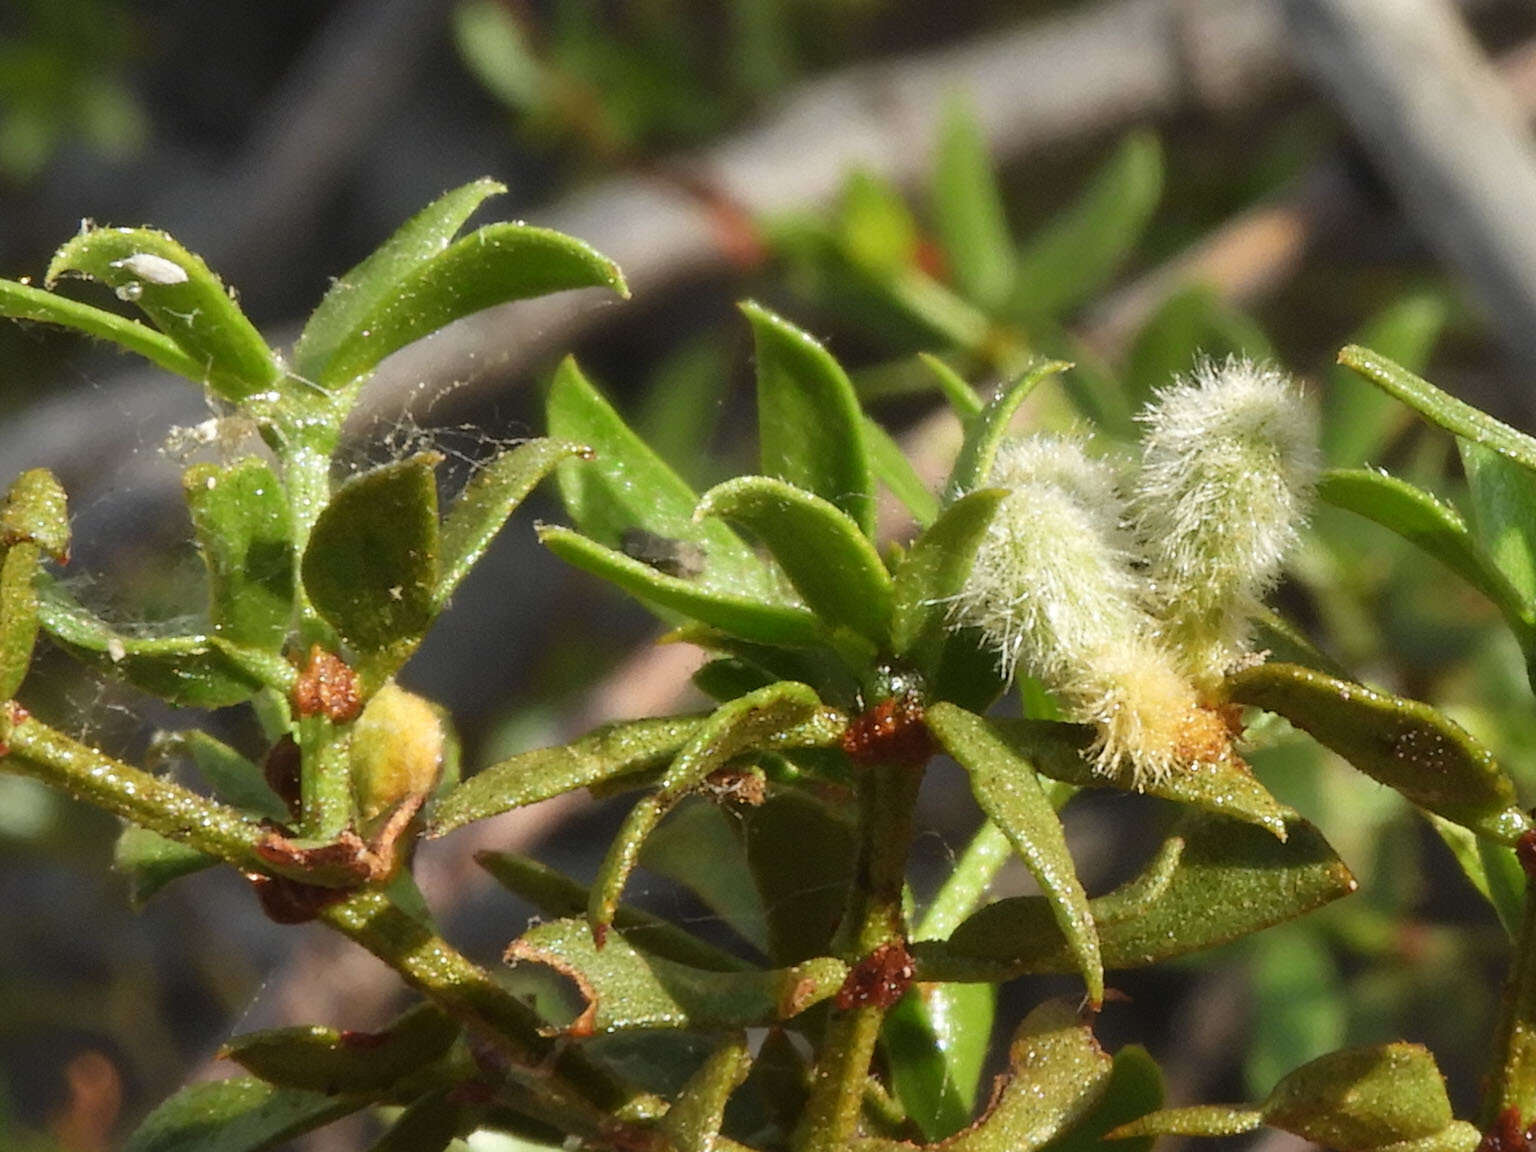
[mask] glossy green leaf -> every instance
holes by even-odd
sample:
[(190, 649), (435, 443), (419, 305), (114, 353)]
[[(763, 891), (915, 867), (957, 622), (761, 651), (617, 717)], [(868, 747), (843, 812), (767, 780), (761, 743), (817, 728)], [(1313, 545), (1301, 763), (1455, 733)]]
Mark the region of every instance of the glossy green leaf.
[(282, 824), (292, 818), (284, 803), (272, 790), (259, 766), (205, 731), (189, 729), (158, 734), (150, 747), (152, 754), (159, 758), (181, 754), (190, 758), (200, 774), (223, 801), (250, 813)]
[(41, 289), (7, 280), (0, 280), (0, 316), (67, 327), (95, 338), (109, 341), (152, 362), (165, 369), (200, 383), (206, 378), (203, 363), (186, 352), (176, 341), (145, 324)]
[(643, 562), (606, 547), (571, 530), (549, 525), (538, 525), (540, 541), (562, 560), (622, 588), (658, 612), (686, 616), (741, 638), (766, 645), (809, 646), (828, 641), (828, 635), (816, 616), (804, 608), (718, 589), (690, 579), (668, 575)]
[(1251, 319), (1228, 306), (1210, 288), (1198, 285), (1171, 294), (1144, 324), (1132, 342), (1123, 376), (1127, 397), (1136, 409), (1148, 403), (1158, 391), (1172, 384), (1176, 376), (1191, 372), (1200, 356), (1218, 358), (1235, 353), (1260, 361), (1273, 354), (1265, 335)]
[(750, 301), (740, 306), (753, 328), (756, 361), (759, 438), (763, 473), (782, 479), (824, 498), (845, 511), (868, 537), (874, 537), (873, 475), (864, 436), (864, 418), (849, 378), (829, 353), (807, 333)]
[(69, 560), (70, 528), (66, 494), (55, 476), (47, 468), (25, 470), (13, 480), (0, 507), (0, 546), (8, 546), (20, 542), (34, 542), (44, 553), (61, 564)]
[(574, 981), (586, 1004), (570, 1024), (549, 1031), (577, 1036), (643, 1029), (723, 1029), (766, 1025), (792, 1017), (835, 994), (846, 976), (846, 966), (831, 957), (812, 959), (790, 968), (725, 972), (697, 969), (638, 951), (620, 932), (610, 930), (602, 948), (596, 946), (586, 919), (564, 919), (535, 926), (511, 944), (506, 958), (513, 963), (534, 962), (549, 966)]
[(1070, 367), (1066, 362), (1052, 360), (1036, 360), (1014, 382), (994, 396), (967, 426), (963, 443), (947, 485), (947, 494), (950, 499), (984, 486), (989, 479), (999, 447), (1009, 434), (1011, 422), (1026, 398), (1045, 379)]
[(1107, 1135), (1110, 1131), (1137, 1120), (1159, 1108), (1163, 1102), (1164, 1088), (1161, 1070), (1145, 1049), (1137, 1045), (1128, 1045), (1115, 1053), (1109, 1082), (1099, 1103), (1088, 1116), (1065, 1135), (1047, 1146), (1047, 1152), (1151, 1152), (1154, 1140), (1150, 1137), (1108, 1143)]
[(128, 882), (130, 904), (137, 910), (166, 885), (182, 877), (205, 869), (219, 863), (216, 858), (187, 845), (170, 840), (152, 831), (133, 825), (126, 825), (114, 845), (113, 869), (125, 876)]
[(905, 455), (897, 442), (873, 419), (866, 418), (864, 426), (865, 438), (874, 475), (907, 510), (920, 526), (928, 526), (939, 515), (939, 501)]
[(486, 767), (440, 798), (433, 808), (430, 836), (439, 836), (466, 824), (604, 781), (631, 776), (667, 765), (705, 721), (703, 716), (679, 716), (608, 724), (569, 744), (528, 751)]
[(1530, 470), (1536, 470), (1536, 440), (1506, 425), (1485, 413), (1445, 393), (1392, 360), (1357, 345), (1349, 345), (1340, 351), (1337, 362), (1354, 370), (1379, 388), (1403, 402), (1430, 422), (1462, 438), (1485, 446), (1510, 458)]
[(598, 934), (611, 923), (621, 894), (647, 836), (682, 797), (700, 786), (707, 776), (741, 754), (771, 745), (776, 738), (811, 721), (826, 710), (809, 686), (784, 681), (723, 704), (702, 723), (667, 768), (656, 791), (645, 796), (632, 809), (611, 842), (598, 873), (589, 908), (589, 918)]
[(547, 439), (534, 439), (499, 455), (479, 469), (450, 507), (441, 524), (441, 569), (434, 599), (440, 609), (482, 555), (513, 512), (545, 476), (561, 461), (585, 453), (583, 446)]
[(239, 645), (257, 649), (279, 650), (285, 641), (293, 611), (294, 588), (292, 552), (286, 495), (274, 472), (266, 462), (252, 456), (227, 465), (199, 464), (188, 469), (183, 476), (184, 490), (198, 546), (204, 560), (210, 584), (210, 618), (214, 633)]
[(87, 228), (58, 250), (48, 268), (46, 282), (51, 289), (61, 276), (78, 274), (100, 281), (139, 308), (199, 366), (207, 386), (225, 399), (239, 401), (273, 386), (283, 373), (279, 361), (221, 283), (202, 261), (165, 234), (145, 228)]
[[(1432, 495), (1400, 479), (1372, 471), (1331, 469), (1319, 481), (1318, 497), (1335, 506), (1356, 513), (1396, 533), (1446, 565), (1490, 599), (1509, 622), (1525, 645), (1536, 640), (1536, 613), (1531, 598), (1522, 593), (1490, 555), (1475, 541), (1458, 512)], [(1506, 558), (1518, 564), (1518, 558), (1507, 553)], [(1483, 450), (1471, 444), (1473, 451)]]
[(1502, 843), (1512, 844), (1531, 822), (1518, 805), (1513, 784), (1490, 751), (1477, 743), (1465, 730), (1426, 704), (1386, 694), (1294, 665), (1271, 663), (1240, 671), (1227, 679), (1228, 699), (1279, 714), (1377, 781), (1392, 787), (1414, 803)]
[(134, 636), (119, 631), (71, 599), (60, 586), (44, 575), (39, 578), (39, 619), (43, 629), (59, 644), (82, 661), (173, 703), (201, 707), (221, 707), (243, 702), (256, 693), (262, 685), (210, 637), (199, 634), (176, 636)]
[(317, 519), (304, 554), (301, 570), (304, 586), (316, 610), (358, 651), (388, 674), (412, 651), (434, 619), (439, 567), (439, 532), (435, 472), (439, 456), (424, 453), (356, 475), (339, 487)]
[(293, 370), (304, 379), (319, 380), (336, 349), (366, 323), (368, 317), (395, 293), (404, 279), (423, 264), (442, 252), (465, 222), (487, 198), (505, 192), (504, 185), (485, 177), (447, 192), (407, 221), (378, 249), (333, 283), (310, 317), (293, 350)]
[(625, 297), (629, 293), (618, 267), (584, 243), (554, 231), (515, 223), (498, 223), (477, 229), (394, 279), (375, 306), (359, 318), (348, 335), (338, 342), (317, 382), (331, 388), (342, 387), (369, 373), (386, 355), (462, 317), (499, 304), (575, 288), (606, 287)]
[(806, 604), (824, 620), (830, 630), (850, 629), (880, 649), (889, 642), (892, 606), (891, 580), (879, 555), (857, 524), (835, 505), (789, 483), (768, 477), (748, 476), (735, 478), (707, 491), (695, 512), (696, 518), (719, 516), (743, 525), (766, 546)]
[(726, 1106), (733, 1092), (743, 1082), (751, 1068), (752, 1058), (744, 1038), (731, 1038), (714, 1050), (695, 1074), (691, 1076), (676, 1101), (658, 1124), (672, 1152), (715, 1152), (718, 1136), (724, 1120)]
[[(1323, 418), (1321, 422), (1321, 445), (1324, 461), (1335, 467), (1361, 467), (1377, 457), (1411, 416), (1389, 396), (1348, 371), (1335, 367), (1329, 374), (1323, 401)], [(1372, 348), (1412, 371), (1421, 371), (1444, 328), (1449, 309), (1444, 293), (1424, 291), (1403, 296), (1372, 317), (1350, 343)]]
[(236, 1037), (224, 1045), (219, 1054), (266, 1081), (280, 1087), (333, 1094), (363, 1094), (376, 1097), (386, 1093), (406, 1078), (445, 1058), (461, 1034), (461, 1026), (432, 1005), (421, 1004), (409, 1010), (380, 1032), (361, 1034), (314, 1025), (279, 1028)]
[(1432, 1055), (1422, 1045), (1394, 1043), (1374, 1047), (1346, 1049), (1318, 1058), (1287, 1075), (1271, 1092), (1260, 1109), (1265, 1123), (1325, 1146), (1349, 1152), (1432, 1136), (1447, 1129), (1454, 1120), (1443, 1080)]
[(626, 425), (612, 406), (582, 374), (573, 357), (563, 360), (551, 383), (547, 413), (550, 435), (568, 442), (586, 445), (592, 450), (592, 458), (566, 463), (556, 472), (563, 505), (581, 532), (610, 549), (620, 549), (627, 531), (640, 530), (696, 548), (703, 564), (695, 582), (716, 591), (770, 601), (780, 598), (769, 569), (723, 521), (694, 521), (698, 495)]
[(1103, 971), (1099, 943), (1086, 892), (1077, 876), (1058, 817), (1040, 787), (1031, 765), (1014, 751), (983, 718), (941, 701), (927, 709), (927, 725), (943, 747), (969, 774), (972, 790), (983, 812), (1006, 835), (1040, 885), (1088, 987), (1089, 1003), (1099, 1004), (1103, 997)]
[(39, 626), (38, 598), (36, 584), (41, 554), (38, 545), (24, 540), (4, 549), (0, 561), (0, 699), (9, 699), (16, 694), (28, 672)]
[(1163, 176), (1162, 152), (1155, 135), (1139, 132), (1127, 136), (1071, 205), (1031, 238), (1019, 254), (1013, 303), (1017, 311), (1049, 316), (1058, 315), (1088, 300), (1110, 280), (1139, 241), (1161, 197)]
[(934, 691), (942, 697), (945, 689), (939, 675), (945, 650), (959, 642), (946, 624), (950, 603), (968, 577), (976, 552), (1006, 491), (1001, 489), (984, 489), (966, 494), (948, 506), (938, 520), (915, 541), (895, 572), (893, 587), (892, 651), (927, 675)]
[(857, 852), (857, 831), (846, 814), (797, 789), (773, 789), (764, 805), (736, 813), (744, 840), (749, 866), (767, 916), (770, 956), (779, 964), (796, 963), (828, 952), (844, 915)]
[(366, 1100), (276, 1087), (253, 1077), (236, 1077), (220, 1081), (201, 1083), (182, 1089), (151, 1112), (127, 1141), (123, 1152), (260, 1152), (361, 1109)]
[(645, 840), (639, 861), (646, 870), (669, 879), (696, 895), (702, 903), (743, 939), (764, 954), (769, 952), (768, 917), (748, 864), (745, 846), (737, 824), (737, 804), (726, 810), (728, 800), (702, 797), (686, 801)]
[(1527, 467), (1483, 445), (1458, 438), (1457, 443), (1470, 490), (1477, 538), (1493, 564), (1517, 592), (1529, 618), (1536, 603), (1536, 474)]
[[(1089, 902), (1106, 968), (1139, 967), (1222, 944), (1304, 914), (1355, 890), (1355, 879), (1314, 827), (1299, 818), (1289, 819), (1284, 842), (1258, 826), (1202, 814), (1188, 821), (1183, 831), (1170, 837), (1139, 876), (1116, 890)], [(975, 913), (944, 942), (915, 943), (919, 979), (997, 981), (1028, 973), (1073, 971), (1077, 957), (1056, 925), (1049, 904), (1040, 896), (999, 900)]]
[(951, 278), (964, 295), (989, 310), (1002, 306), (1008, 300), (1016, 278), (1016, 258), (1000, 189), (985, 138), (973, 110), (963, 99), (951, 98), (944, 112), (934, 162), (932, 195), (935, 225), (946, 255)]
[(1347, 995), (1339, 969), (1329, 953), (1327, 940), (1319, 933), (1298, 929), (1262, 934), (1252, 941), (1249, 965), (1252, 1037), (1244, 1062), (1244, 1078), (1250, 1092), (1263, 1093), (1275, 1085), (1283, 1075), (1317, 1053), (1335, 1049), (1345, 1042), (1348, 1024)]
[(1221, 1137), (1241, 1135), (1262, 1126), (1263, 1118), (1258, 1110), (1239, 1106), (1219, 1105), (1198, 1105), (1186, 1107), (1161, 1110), (1121, 1126), (1110, 1133), (1111, 1138), (1118, 1140), (1166, 1135), (1174, 1136)]
[(967, 984), (916, 984), (883, 1020), (881, 1036), (893, 1090), (908, 1116), (930, 1142), (945, 1139), (971, 1123), (980, 1080), (989, 1053), (996, 996), (995, 988), (985, 983)]

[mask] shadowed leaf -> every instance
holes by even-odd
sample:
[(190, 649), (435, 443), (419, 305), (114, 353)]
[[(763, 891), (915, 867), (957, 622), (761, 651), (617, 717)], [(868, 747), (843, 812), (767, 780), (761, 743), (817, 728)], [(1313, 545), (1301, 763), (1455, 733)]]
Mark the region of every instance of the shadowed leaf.
[(185, 471), (183, 486), (198, 546), (205, 562), (210, 588), (210, 618), (215, 634), (245, 647), (278, 650), (286, 638), (293, 610), (294, 585), (288, 509), (283, 488), (267, 462), (249, 457), (226, 466), (199, 464)]
[(177, 1092), (148, 1115), (124, 1145), (124, 1152), (258, 1152), (315, 1129), (361, 1109), (367, 1100), (276, 1087), (253, 1077), (236, 1077), (225, 1080), (194, 1085)]

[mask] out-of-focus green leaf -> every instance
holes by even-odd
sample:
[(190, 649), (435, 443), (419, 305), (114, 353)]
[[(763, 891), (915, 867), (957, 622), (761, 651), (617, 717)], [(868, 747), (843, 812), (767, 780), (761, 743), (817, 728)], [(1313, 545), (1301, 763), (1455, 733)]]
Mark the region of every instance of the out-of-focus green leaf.
[(915, 984), (882, 1023), (882, 1044), (890, 1071), (893, 1091), (909, 1116), (930, 1142), (945, 1139), (970, 1124), (991, 1040), (996, 991), (990, 984)]
[(770, 955), (777, 964), (796, 963), (826, 952), (841, 921), (855, 863), (857, 839), (851, 820), (816, 799), (796, 790), (775, 790), (762, 806), (739, 812), (749, 865), (768, 919)]
[(637, 529), (696, 548), (702, 559), (702, 569), (695, 582), (715, 591), (767, 601), (780, 599), (768, 568), (736, 534), (719, 520), (694, 521), (698, 495), (624, 423), (619, 415), (568, 356), (557, 370), (550, 388), (547, 409), (550, 436), (590, 447), (593, 457), (564, 463), (557, 471), (558, 486), (567, 511), (580, 531), (611, 550), (621, 548), (626, 531)]
[(435, 617), (439, 567), (439, 532), (435, 472), (438, 455), (424, 453), (356, 475), (340, 486), (316, 520), (301, 565), (303, 584), (316, 610), (380, 673), (387, 675), (412, 652)]
[(600, 782), (635, 775), (667, 764), (698, 730), (705, 717), (695, 715), (640, 720), (606, 725), (569, 744), (527, 751), (483, 769), (440, 798), (434, 806), (429, 834), (437, 837), (466, 824)]
[(333, 283), (307, 322), (293, 350), (294, 373), (307, 380), (320, 380), (335, 350), (367, 322), (367, 317), (388, 300), (407, 276), (444, 250), (463, 224), (487, 198), (507, 191), (501, 183), (485, 177), (447, 192), (407, 221), (379, 248)]
[(1227, 306), (1209, 288), (1197, 285), (1172, 294), (1146, 322), (1133, 341), (1122, 378), (1133, 409), (1142, 408), (1160, 390), (1172, 384), (1175, 377), (1189, 372), (1201, 356), (1243, 355), (1255, 359), (1266, 359), (1273, 351), (1263, 333), (1251, 319)]
[(47, 468), (25, 470), (11, 483), (0, 511), (0, 547), (26, 542), (35, 543), (46, 554), (59, 563), (67, 563), (69, 556), (70, 530), (66, 495), (55, 476)]
[[(1321, 444), (1324, 461), (1335, 467), (1360, 467), (1369, 462), (1396, 436), (1409, 416), (1392, 398), (1348, 372), (1336, 367), (1329, 374), (1321, 424)], [(1422, 370), (1448, 319), (1448, 303), (1443, 293), (1423, 291), (1401, 297), (1370, 318), (1351, 343), (1375, 349), (1413, 371)]]
[(695, 894), (714, 913), (744, 939), (766, 955), (770, 949), (767, 915), (749, 869), (744, 843), (733, 827), (733, 816), (727, 816), (713, 800), (698, 799), (683, 804), (645, 840), (639, 862), (646, 870), (669, 878)]
[(1106, 1135), (1109, 1131), (1139, 1119), (1160, 1107), (1164, 1096), (1163, 1080), (1161, 1070), (1145, 1049), (1138, 1045), (1129, 1045), (1115, 1053), (1109, 1082), (1098, 1105), (1087, 1118), (1047, 1146), (1047, 1152), (1152, 1152), (1153, 1137), (1107, 1142)]
[(947, 485), (947, 496), (951, 499), (985, 485), (989, 479), (998, 449), (1009, 433), (1011, 421), (1026, 398), (1045, 379), (1070, 367), (1066, 362), (1052, 360), (1037, 360), (1022, 373), (1017, 380), (994, 396), (967, 426), (964, 441)]
[(1484, 445), (1458, 438), (1457, 442), (1472, 498), (1476, 534), (1490, 560), (1518, 593), (1530, 617), (1536, 598), (1536, 523), (1536, 474), (1528, 467)]
[(206, 375), (202, 362), (187, 353), (176, 341), (143, 323), (41, 289), (7, 280), (0, 280), (0, 315), (22, 320), (52, 324), (73, 329), (95, 338), (110, 341), (169, 371), (201, 383)]
[(453, 1147), (456, 1139), (474, 1126), (478, 1110), (469, 1105), (453, 1102), (451, 1090), (439, 1089), (417, 1099), (396, 1118), (384, 1134), (370, 1146), (369, 1152), (442, 1152)]
[(222, 284), (203, 261), (163, 233), (143, 228), (91, 228), (84, 230), (57, 251), (47, 271), (46, 283), (51, 289), (61, 276), (79, 274), (102, 282), (138, 307), (202, 369), (202, 377), (213, 391), (228, 400), (238, 401), (270, 388), (282, 376), (281, 364)]
[(1459, 726), (1426, 704), (1397, 697), (1294, 665), (1270, 663), (1241, 671), (1228, 678), (1225, 691), (1230, 700), (1278, 713), (1379, 782), (1392, 787), (1414, 803), (1502, 843), (1512, 844), (1531, 822), (1518, 805), (1513, 783), (1491, 754)]
[(279, 650), (285, 641), (293, 609), (294, 584), (288, 510), (284, 490), (268, 463), (253, 456), (225, 466), (196, 464), (183, 475), (183, 486), (196, 537), (207, 570), (210, 587), (210, 618), (215, 634), (254, 649)]
[(150, 1113), (127, 1141), (123, 1152), (259, 1152), (359, 1110), (367, 1099), (280, 1088), (253, 1077), (236, 1077), (224, 1080), (197, 1084), (180, 1090)]
[(113, 868), (127, 877), (130, 902), (135, 909), (141, 909), (150, 898), (172, 881), (217, 864), (217, 859), (196, 849), (135, 825), (126, 825), (114, 845)]
[(1295, 624), (1268, 608), (1262, 608), (1256, 615), (1254, 623), (1255, 645), (1257, 650), (1270, 652), (1270, 658), (1311, 668), (1343, 680), (1352, 679), (1350, 673), (1336, 660), (1318, 648)]
[(511, 944), (507, 954), (508, 961), (543, 963), (573, 980), (587, 1004), (574, 1022), (550, 1032), (578, 1036), (642, 1029), (723, 1029), (765, 1025), (790, 1018), (835, 994), (846, 976), (846, 966), (831, 957), (812, 959), (789, 968), (727, 972), (696, 969), (637, 951), (620, 932), (610, 930), (602, 948), (596, 946), (587, 920), (565, 919), (535, 926)]
[(999, 186), (987, 145), (973, 109), (961, 98), (950, 99), (941, 122), (932, 178), (934, 219), (953, 282), (972, 301), (991, 311), (1007, 303), (1017, 275), (1017, 261)]
[[(1300, 818), (1289, 819), (1284, 842), (1258, 826), (1202, 814), (1188, 821), (1183, 831), (1169, 838), (1139, 877), (1090, 903), (1105, 968), (1139, 967), (1225, 943), (1309, 912), (1356, 889), (1356, 881), (1316, 829)], [(999, 900), (975, 913), (945, 942), (914, 943), (919, 979), (997, 981), (1028, 973), (1073, 971), (1078, 967), (1076, 957), (1056, 925), (1049, 904), (1040, 896)]]
[(1442, 1077), (1432, 1055), (1422, 1045), (1394, 1043), (1375, 1047), (1346, 1049), (1328, 1054), (1296, 1069), (1275, 1086), (1261, 1108), (1264, 1123), (1328, 1147), (1350, 1152), (1434, 1136), (1448, 1129), (1454, 1120)]
[(963, 421), (968, 421), (979, 415), (984, 407), (984, 403), (973, 387), (943, 359), (930, 353), (919, 353), (918, 358), (929, 370), (936, 380), (940, 391), (956, 415)]
[(441, 569), (434, 595), (435, 604), (441, 609), (514, 511), (542, 479), (561, 461), (584, 453), (583, 446), (547, 439), (535, 439), (501, 454), (481, 468), (452, 504), (441, 524)]
[(535, 114), (541, 110), (552, 88), (543, 66), (515, 16), (496, 0), (465, 0), (452, 8), (451, 25), (458, 54), (474, 77), (489, 91), (510, 108)]
[(8, 699), (16, 694), (28, 671), (39, 625), (38, 598), (36, 587), (41, 551), (35, 543), (23, 541), (3, 549), (0, 564), (0, 699)]
[[(1319, 481), (1318, 496), (1334, 506), (1359, 514), (1395, 533), (1436, 558), (1488, 597), (1498, 607), (1525, 647), (1536, 641), (1536, 615), (1531, 598), (1522, 593), (1496, 561), (1480, 547), (1457, 512), (1431, 494), (1400, 479), (1369, 470), (1330, 469)], [(1511, 474), (1530, 477), (1516, 465), (1508, 464)], [(1467, 445), (1473, 451), (1488, 452), (1478, 445)], [(1507, 555), (1511, 562), (1518, 563), (1518, 556)], [(1489, 452), (1494, 460), (1505, 459)]]
[(568, 529), (550, 525), (538, 525), (539, 540), (562, 560), (620, 587), (674, 621), (677, 613), (749, 641), (769, 645), (810, 646), (825, 642), (830, 638), (818, 618), (806, 609), (776, 600), (766, 602), (754, 596), (725, 591), (700, 581), (670, 575)]
[(899, 192), (886, 181), (866, 171), (852, 172), (845, 182), (837, 206), (836, 230), (843, 254), (876, 278), (894, 276), (914, 263), (920, 239), (915, 220)]
[(874, 420), (866, 418), (864, 429), (874, 475), (902, 504), (921, 527), (932, 523), (939, 513), (939, 501), (902, 451), (900, 445)]
[(864, 418), (852, 386), (842, 368), (823, 347), (808, 334), (753, 302), (740, 305), (753, 329), (756, 360), (760, 452), (763, 473), (784, 479), (833, 503), (850, 516), (867, 537), (874, 537), (873, 477), (864, 435)]
[(730, 389), (733, 362), (728, 342), (714, 331), (685, 341), (669, 353), (648, 378), (631, 426), (656, 455), (680, 471), (684, 478), (695, 483), (708, 476), (717, 465), (711, 454), (711, 440), (726, 411), (726, 399)]
[(1244, 1064), (1244, 1077), (1250, 1092), (1263, 1093), (1276, 1084), (1284, 1074), (1319, 1052), (1330, 1051), (1344, 1043), (1348, 1024), (1346, 994), (1337, 966), (1327, 952), (1325, 941), (1319, 934), (1296, 930), (1263, 934), (1253, 940), (1249, 969), (1253, 1011), (1253, 1037)]
[(407, 1011), (381, 1032), (360, 1034), (315, 1025), (280, 1028), (238, 1036), (224, 1045), (219, 1054), (266, 1081), (280, 1087), (332, 1094), (364, 1094), (376, 1097), (446, 1056), (462, 1032), (460, 1025), (432, 1005), (421, 1004)]
[(669, 1109), (659, 1125), (673, 1152), (714, 1152), (728, 1100), (750, 1071), (752, 1059), (744, 1038), (739, 1037), (728, 1040), (715, 1050), (685, 1085), (677, 1100)]
[(627, 298), (628, 291), (617, 265), (582, 242), (553, 231), (515, 223), (499, 223), (477, 229), (394, 279), (375, 306), (358, 318), (327, 361), (318, 383), (330, 388), (343, 387), (368, 374), (386, 355), (464, 316), (504, 303), (576, 288), (606, 287)]
[(1098, 1005), (1103, 999), (1103, 968), (1097, 934), (1086, 893), (1076, 873), (1058, 817), (1044, 794), (1030, 764), (1021, 758), (983, 718), (941, 701), (928, 708), (925, 722), (943, 747), (969, 774), (973, 793), (986, 816), (1004, 832), (1039, 883), (1087, 985), (1090, 1003)]
[(887, 645), (891, 624), (892, 601), (891, 580), (877, 551), (855, 522), (835, 505), (789, 483), (768, 477), (746, 476), (727, 481), (705, 493), (695, 513), (695, 517), (719, 516), (742, 524), (767, 547), (807, 605), (823, 619), (830, 631), (848, 628), (879, 649)]
[(1012, 300), (1013, 310), (1026, 314), (1057, 315), (1091, 298), (1111, 278), (1138, 243), (1161, 197), (1163, 174), (1162, 152), (1155, 135), (1139, 132), (1127, 136), (1074, 202), (1024, 244), (1019, 256)]

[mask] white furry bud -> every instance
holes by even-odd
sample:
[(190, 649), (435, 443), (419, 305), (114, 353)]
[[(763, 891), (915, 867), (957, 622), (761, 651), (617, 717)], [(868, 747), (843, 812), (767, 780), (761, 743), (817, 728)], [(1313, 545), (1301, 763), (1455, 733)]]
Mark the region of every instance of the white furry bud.
[(1144, 607), (1145, 591), (1132, 565), (1112, 466), (1090, 458), (1077, 441), (1041, 436), (1009, 442), (1000, 450), (986, 485), (1010, 489), (977, 552), (969, 578), (950, 609), (953, 623), (978, 628), (1010, 676), (1019, 668), (1040, 679), (1061, 701), (1070, 719), (1098, 727), (1096, 765), (1106, 773), (1127, 765), (1140, 781), (1161, 777), (1183, 763), (1225, 755), (1226, 742), (1215, 716), (1199, 708), (1195, 692), (1158, 641), (1156, 623)]
[(1231, 357), (1224, 362), (1202, 361), (1190, 376), (1174, 381), (1139, 418), (1145, 423), (1142, 465), (1131, 503), (1132, 525), (1137, 544), (1147, 561), (1151, 610), (1163, 623), (1165, 642), (1177, 655), (1186, 674), (1202, 689), (1210, 689), (1250, 652), (1250, 619), (1279, 576), (1282, 561), (1297, 539), (1317, 470), (1317, 427), (1314, 412), (1298, 388), (1279, 369)]

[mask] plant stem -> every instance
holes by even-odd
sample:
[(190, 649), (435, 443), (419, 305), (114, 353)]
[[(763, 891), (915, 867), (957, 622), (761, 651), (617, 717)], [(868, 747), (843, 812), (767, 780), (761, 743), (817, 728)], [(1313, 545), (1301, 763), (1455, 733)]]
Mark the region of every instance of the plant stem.
[(349, 752), (349, 731), (334, 724), (322, 716), (306, 716), (299, 721), (298, 731), (303, 767), (301, 786), (302, 824), (304, 836), (319, 840), (333, 839), (345, 828), (352, 817), (352, 801)]
[(1515, 1108), (1522, 1126), (1536, 1120), (1536, 881), (1528, 880), (1525, 888), (1524, 909), (1511, 970), (1506, 980), (1494, 1042), (1495, 1064), (1488, 1076), (1481, 1114), (1481, 1126), (1487, 1131), (1501, 1113), (1510, 1108)]
[[(881, 765), (865, 767), (859, 783), (861, 841), (845, 930), (850, 934), (849, 960), (855, 964), (883, 944), (906, 945), (902, 898), (908, 852), (913, 833), (915, 805), (923, 774), (920, 764)], [(835, 1014), (829, 1024), (794, 1144), (798, 1152), (841, 1152), (857, 1134), (868, 1072), (887, 1007), (878, 1000)]]
[(1012, 857), (1014, 849), (1003, 832), (993, 822), (987, 821), (982, 824), (927, 910), (913, 938), (926, 940), (947, 938), (978, 905), (1003, 865)]

